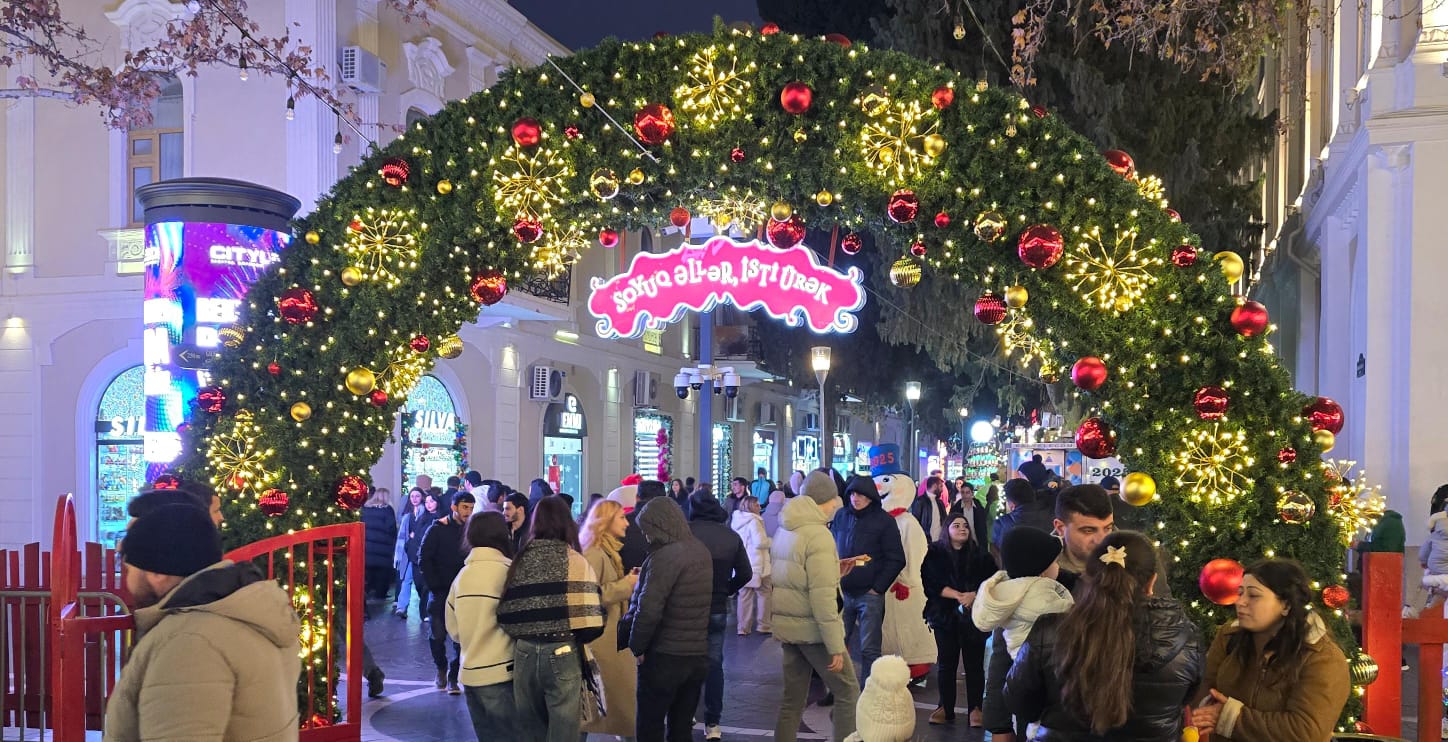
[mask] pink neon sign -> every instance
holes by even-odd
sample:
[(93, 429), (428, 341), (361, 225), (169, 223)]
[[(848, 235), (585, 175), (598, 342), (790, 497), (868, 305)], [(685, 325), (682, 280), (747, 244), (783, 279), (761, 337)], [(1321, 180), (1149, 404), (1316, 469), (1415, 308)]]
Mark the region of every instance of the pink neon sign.
[(626, 272), (608, 279), (592, 278), (588, 308), (597, 320), (596, 331), (600, 337), (638, 337), (649, 327), (657, 328), (681, 320), (687, 310), (707, 311), (722, 302), (733, 304), (746, 311), (760, 309), (791, 326), (806, 325), (816, 333), (852, 333), (859, 322), (854, 314), (864, 305), (863, 273), (853, 266), (844, 274), (820, 264), (814, 251), (802, 245), (783, 250), (757, 241), (741, 242), (717, 235), (700, 245), (687, 244), (663, 254), (636, 254)]

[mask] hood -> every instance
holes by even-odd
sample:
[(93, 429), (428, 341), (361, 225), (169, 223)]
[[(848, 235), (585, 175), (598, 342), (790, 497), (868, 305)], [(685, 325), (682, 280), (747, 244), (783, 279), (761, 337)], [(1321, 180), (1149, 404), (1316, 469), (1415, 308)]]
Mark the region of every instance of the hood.
[(1012, 619), (1030, 622), (1043, 615), (1069, 610), (1074, 601), (1069, 591), (1055, 580), (1038, 576), (1011, 579), (1002, 569), (982, 583), (978, 589), (976, 601), (972, 608), (972, 618), (980, 628), (993, 628), (1001, 626)]
[(1149, 598), (1146, 602), (1142, 616), (1138, 617), (1137, 652), (1136, 662), (1139, 668), (1147, 672), (1154, 672), (1164, 667), (1180, 654), (1191, 640), (1196, 638), (1198, 630), (1176, 601), (1163, 598)]
[(289, 596), (276, 582), (269, 580), (252, 564), (239, 564), (223, 561), (187, 578), (157, 605), (137, 610), (135, 616), (138, 635), (144, 634), (167, 617), (192, 612), (209, 612), (249, 626), (279, 648), (296, 646), (300, 632), (300, 623)]
[(472, 547), (465, 560), (465, 564), (469, 564), (488, 562), (492, 562), (500, 564), (505, 567), (510, 565), (512, 560), (506, 556), (500, 551), (492, 547)]
[(637, 493), (638, 485), (622, 485), (609, 493), (605, 499), (616, 502), (623, 507), (625, 513), (632, 513), (636, 507)]
[[(844, 501), (846, 509), (857, 516), (874, 509), (881, 508), (881, 496), (874, 480), (868, 477), (858, 475), (851, 478), (846, 485)], [(866, 496), (872, 503), (860, 511), (854, 510), (850, 497), (854, 492)]]
[(671, 497), (656, 497), (648, 501), (638, 512), (637, 522), (649, 543), (651, 550), (692, 537), (683, 513), (678, 504)]
[(697, 492), (689, 497), (690, 510), (687, 520), (694, 521), (698, 520), (722, 523), (728, 522), (728, 515), (720, 504), (711, 494)]
[(752, 520), (758, 521), (762, 523), (762, 517), (758, 514), (741, 509), (735, 510), (731, 517), (730, 525), (732, 529), (738, 530), (746, 525)]
[(872, 479), (878, 491), (882, 507), (887, 511), (909, 507), (917, 495), (917, 487), (913, 479), (904, 474), (883, 474)]
[(797, 496), (786, 501), (780, 513), (779, 526), (787, 530), (795, 531), (810, 525), (826, 525), (831, 521), (814, 501), (807, 497)]

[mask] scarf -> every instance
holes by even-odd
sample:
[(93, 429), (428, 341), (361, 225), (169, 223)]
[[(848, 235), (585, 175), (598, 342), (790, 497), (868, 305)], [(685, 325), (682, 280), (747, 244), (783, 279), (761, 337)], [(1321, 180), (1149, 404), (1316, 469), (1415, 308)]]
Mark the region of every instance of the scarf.
[[(610, 563), (621, 577), (626, 574), (621, 560), (620, 551), (622, 544), (620, 540), (608, 533), (599, 533), (596, 539), (585, 548), (596, 546), (601, 549)], [(603, 577), (598, 574), (599, 579)]]
[(513, 563), (508, 582), (497, 611), (498, 621), (506, 633), (515, 638), (558, 634), (589, 629), (601, 630), (604, 624), (604, 612), (599, 585), (583, 557), (560, 541), (544, 539), (531, 541)]

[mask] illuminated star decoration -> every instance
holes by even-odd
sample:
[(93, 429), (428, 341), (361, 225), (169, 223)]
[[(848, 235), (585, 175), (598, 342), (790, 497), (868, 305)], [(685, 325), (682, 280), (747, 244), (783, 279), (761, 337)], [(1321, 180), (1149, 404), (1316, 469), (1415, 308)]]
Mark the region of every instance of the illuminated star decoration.
[(568, 193), (565, 182), (575, 174), (569, 160), (551, 148), (539, 146), (528, 152), (511, 145), (500, 160), (493, 163), (496, 168), (493, 173), (494, 197), (500, 218), (512, 219), (526, 217), (540, 220), (549, 216), (553, 207), (563, 203)]
[(924, 149), (925, 138), (937, 132), (939, 125), (934, 108), (916, 100), (895, 101), (889, 105), (879, 106), (861, 130), (860, 138), (861, 152), (866, 163), (878, 173), (888, 177), (891, 184), (899, 184), (919, 175), (925, 167), (933, 164), (934, 160)]
[(996, 333), (1001, 343), (1002, 353), (1008, 358), (1016, 358), (1022, 367), (1027, 367), (1033, 362), (1039, 360), (1044, 364), (1054, 351), (1054, 343), (1050, 340), (1039, 336), (1034, 330), (1034, 321), (1025, 310), (1012, 308), (1008, 312), (1007, 318), (995, 327)]
[(591, 246), (590, 237), (578, 226), (570, 225), (563, 229), (547, 232), (542, 240), (532, 246), (531, 259), (534, 267), (551, 279), (555, 278), (581, 257), (581, 253)]
[(1168, 207), (1169, 203), (1165, 196), (1165, 187), (1163, 181), (1158, 176), (1152, 175), (1138, 176), (1135, 182), (1139, 194), (1144, 198), (1156, 204), (1160, 208), (1164, 209)]
[(1193, 503), (1218, 505), (1232, 501), (1248, 492), (1252, 484), (1245, 471), (1255, 464), (1246, 445), (1246, 432), (1240, 429), (1225, 429), (1218, 423), (1209, 428), (1200, 428), (1184, 434), (1181, 439), (1183, 448), (1172, 452), (1169, 457), (1177, 472), (1175, 483)]
[(721, 57), (721, 47), (713, 45), (694, 54), (690, 60), (686, 83), (675, 90), (675, 97), (681, 110), (691, 113), (697, 125), (706, 129), (711, 128), (715, 123), (742, 112), (746, 97), (751, 87), (747, 74), (755, 73), (756, 65), (752, 62), (741, 72), (732, 43), (728, 48), (727, 64)]
[(1329, 513), (1338, 523), (1343, 544), (1348, 545), (1359, 536), (1370, 532), (1385, 512), (1386, 504), (1379, 485), (1368, 486), (1364, 471), (1359, 470), (1355, 479), (1348, 477), (1356, 462), (1328, 458), (1323, 463), (1324, 474), (1329, 484)]
[(382, 389), (391, 397), (399, 399), (406, 398), (420, 380), (431, 364), (429, 355), (414, 352), (407, 344), (401, 344), (389, 349), (387, 364), (381, 371), (374, 372), (376, 388)]
[(215, 474), (211, 478), (212, 485), (243, 492), (249, 489), (261, 491), (275, 478), (266, 469), (265, 464), (275, 453), (273, 449), (259, 450), (256, 445), (256, 438), (262, 430), (254, 422), (250, 412), (243, 410), (233, 416), (233, 429), (228, 432), (218, 432), (208, 440), (207, 457)]
[(417, 268), (418, 245), (408, 213), (393, 209), (375, 209), (369, 206), (364, 215), (355, 215), (351, 224), (346, 227), (344, 250), (356, 268), (362, 272), (365, 279), (383, 281), (390, 290), (401, 283), (399, 272)]
[(1137, 230), (1133, 227), (1124, 230), (1116, 228), (1111, 235), (1104, 236), (1100, 228), (1095, 226), (1081, 234), (1078, 243), (1065, 257), (1067, 281), (1085, 301), (1103, 311), (1126, 312), (1142, 299), (1146, 290), (1157, 281), (1152, 269), (1163, 264), (1163, 260), (1152, 251), (1138, 251), (1136, 247)]
[(769, 204), (764, 198), (747, 191), (742, 194), (731, 188), (729, 193), (722, 194), (719, 198), (704, 202), (698, 211), (721, 230), (732, 228), (747, 236), (765, 221)]

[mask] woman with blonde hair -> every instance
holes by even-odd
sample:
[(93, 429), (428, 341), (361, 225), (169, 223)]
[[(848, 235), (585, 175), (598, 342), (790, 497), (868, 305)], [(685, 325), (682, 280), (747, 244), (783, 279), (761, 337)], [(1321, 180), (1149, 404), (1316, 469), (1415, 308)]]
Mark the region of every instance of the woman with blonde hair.
[(597, 663), (608, 705), (607, 715), (597, 723), (584, 726), (582, 730), (585, 739), (589, 733), (616, 735), (626, 740), (633, 740), (635, 732), (636, 663), (627, 648), (619, 649), (616, 639), (618, 624), (638, 581), (638, 571), (624, 571), (619, 551), (629, 524), (623, 506), (614, 500), (601, 500), (590, 509), (579, 535), (584, 557), (596, 574), (601, 589), (603, 606), (606, 614), (603, 636), (588, 645)]

